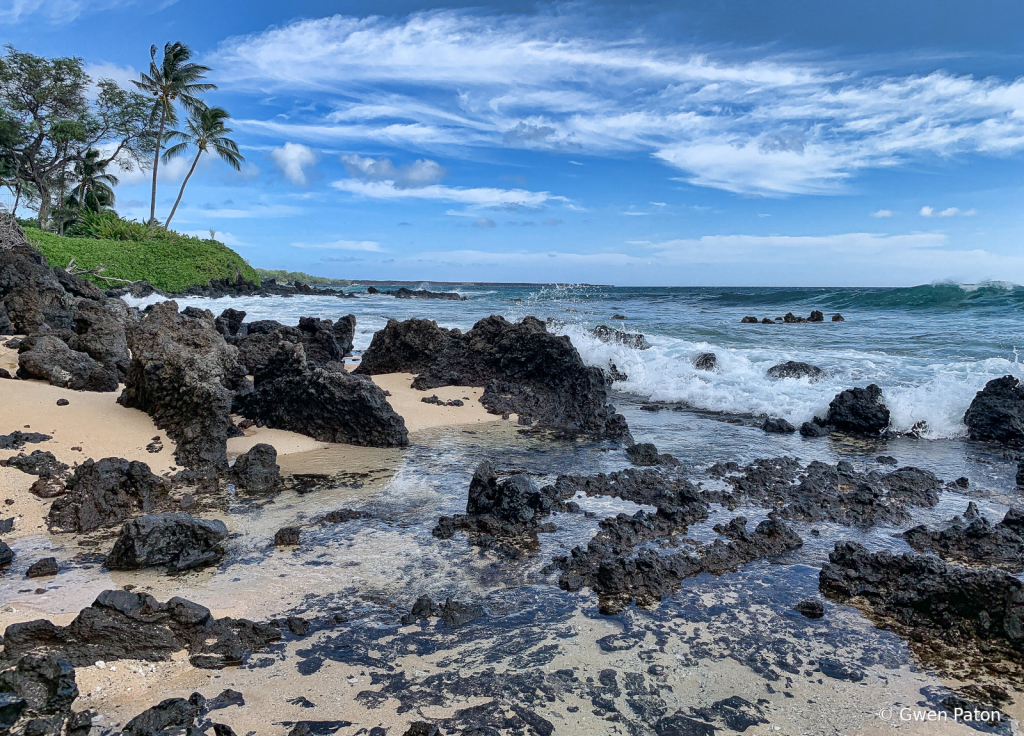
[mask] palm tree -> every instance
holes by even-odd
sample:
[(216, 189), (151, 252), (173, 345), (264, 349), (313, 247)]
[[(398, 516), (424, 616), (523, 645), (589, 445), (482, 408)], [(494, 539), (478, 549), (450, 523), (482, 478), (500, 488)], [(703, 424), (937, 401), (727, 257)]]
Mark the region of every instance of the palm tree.
[(113, 205), (115, 201), (113, 187), (118, 185), (119, 181), (115, 175), (106, 172), (106, 168), (109, 162), (102, 160), (100, 150), (90, 149), (83, 158), (76, 162), (74, 168), (74, 173), (78, 181), (77, 186), (70, 191), (69, 202), (76, 208), (98, 212)]
[(151, 60), (149, 73), (140, 73), (140, 80), (132, 81), (142, 92), (155, 98), (151, 120), (156, 126), (156, 142), (152, 177), (150, 227), (156, 225), (155, 212), (158, 170), (161, 146), (167, 124), (177, 124), (175, 102), (179, 101), (189, 113), (205, 106), (199, 97), (201, 93), (216, 89), (216, 85), (200, 82), (210, 70), (208, 67), (190, 62), (192, 52), (188, 46), (179, 42), (167, 42), (164, 47), (162, 61), (157, 64), (157, 45), (151, 46)]
[(244, 157), (240, 154), (237, 144), (227, 136), (234, 132), (223, 123), (230, 115), (221, 107), (192, 109), (185, 124), (185, 131), (171, 131), (166, 134), (166, 141), (178, 140), (176, 144), (166, 149), (163, 156), (165, 162), (183, 154), (191, 144), (198, 149), (192, 164), (182, 184), (177, 199), (163, 227), (169, 228), (181, 200), (186, 186), (195, 169), (202, 154), (211, 151), (216, 154), (236, 171), (240, 170)]

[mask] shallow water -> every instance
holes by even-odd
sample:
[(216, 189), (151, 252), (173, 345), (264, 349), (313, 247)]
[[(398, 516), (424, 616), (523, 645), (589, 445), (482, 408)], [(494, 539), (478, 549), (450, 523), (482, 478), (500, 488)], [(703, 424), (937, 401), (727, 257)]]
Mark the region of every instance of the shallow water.
[[(735, 694), (745, 699), (750, 731), (718, 714), (707, 716), (720, 733), (846, 734), (873, 723), (876, 710), (897, 704), (934, 709), (949, 683), (920, 668), (900, 638), (875, 628), (855, 609), (826, 602), (826, 618), (813, 622), (791, 611), (795, 602), (817, 595), (817, 575), (837, 540), (855, 540), (872, 549), (908, 550), (895, 526), (862, 531), (834, 524), (790, 523), (805, 545), (779, 559), (752, 563), (732, 574), (692, 578), (650, 611), (631, 607), (616, 616), (601, 616), (593, 593), (564, 593), (543, 567), (596, 534), (600, 519), (640, 507), (610, 498), (578, 498), (584, 513), (554, 515), (558, 532), (539, 535), (539, 549), (519, 556), (477, 549), (461, 533), (443, 542), (430, 535), (438, 517), (464, 511), (470, 476), (481, 459), (494, 461), (499, 473), (528, 472), (541, 484), (561, 473), (593, 474), (629, 467), (624, 451), (611, 443), (555, 440), (498, 421), (485, 427), (436, 429), (412, 434), (410, 448), (352, 458), (326, 450), (281, 457), (284, 472), (339, 475), (333, 486), (309, 493), (283, 492), (268, 502), (233, 497), (208, 515), (225, 519), (233, 535), (228, 556), (218, 567), (171, 577), (155, 572), (110, 574), (97, 564), (74, 563), (37, 596), (23, 582), (24, 567), (50, 553), (67, 562), (88, 550), (62, 538), (28, 537), (0, 591), (5, 607), (71, 616), (102, 589), (132, 584), (163, 599), (178, 594), (224, 613), (260, 618), (302, 615), (315, 623), (308, 638), (292, 637), (214, 682), (188, 668), (140, 695), (109, 688), (109, 675), (87, 667), (82, 682), (101, 682), (109, 689), (91, 697), (105, 728), (162, 698), (201, 686), (209, 697), (222, 685), (242, 688), (251, 705), (222, 719), (240, 732), (283, 733), (298, 719), (343, 720), (339, 736), (355, 736), (377, 725), (401, 736), (410, 720), (440, 719), (454, 733), (473, 723), (507, 719), (503, 733), (544, 734), (547, 730), (514, 710), (525, 707), (561, 734), (617, 733), (650, 736), (660, 718), (680, 710), (689, 716)], [(974, 500), (993, 521), (1022, 499), (1013, 479), (1017, 465), (995, 448), (965, 441), (959, 418), (984, 381), (1008, 373), (1024, 376), (1015, 353), (1024, 306), (1021, 287), (965, 288), (951, 285), (902, 290), (659, 289), (467, 287), (467, 302), (402, 301), (386, 297), (181, 300), (217, 312), (228, 306), (291, 324), (301, 316), (357, 315), (357, 351), (387, 319), (429, 315), (444, 326), (465, 329), (487, 314), (552, 318), (592, 365), (614, 362), (630, 379), (616, 384), (614, 398), (638, 441), (651, 441), (680, 459), (694, 483), (719, 483), (704, 472), (715, 462), (786, 456), (832, 463), (847, 459), (859, 470), (876, 468), (879, 454), (931, 471), (946, 481), (968, 477), (968, 488), (945, 491), (937, 508), (912, 510), (913, 524), (944, 522)], [(764, 413), (800, 422), (823, 410), (837, 390), (870, 382), (881, 384), (899, 430), (927, 420), (925, 437), (863, 440), (766, 434), (758, 428)], [(457, 629), (436, 620), (402, 628), (397, 621), (420, 595), (482, 604), (487, 615)], [(606, 345), (586, 336), (585, 328), (602, 323), (644, 332), (654, 347), (646, 352)], [(815, 307), (847, 318), (840, 324), (740, 325), (742, 315), (808, 314)], [(767, 380), (766, 367), (787, 359), (806, 360), (830, 372), (825, 382)], [(690, 540), (713, 541), (715, 525), (743, 514), (752, 526), (767, 514), (761, 507), (713, 508), (709, 519), (689, 530)], [(301, 547), (275, 551), (271, 541), (276, 528), (302, 524)], [(340, 524), (321, 524), (316, 518), (338, 507), (362, 511), (365, 517)], [(694, 371), (689, 358), (704, 350), (718, 354), (720, 373)], [(653, 413), (640, 407), (651, 400), (680, 403)], [(826, 674), (821, 660), (842, 662), (848, 670)], [(310, 708), (295, 704), (300, 695), (317, 704)]]

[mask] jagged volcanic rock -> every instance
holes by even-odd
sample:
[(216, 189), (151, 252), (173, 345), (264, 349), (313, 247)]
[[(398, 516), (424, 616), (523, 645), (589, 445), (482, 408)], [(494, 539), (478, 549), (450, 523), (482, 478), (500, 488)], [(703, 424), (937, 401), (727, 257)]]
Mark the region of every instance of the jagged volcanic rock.
[(123, 570), (153, 567), (164, 567), (170, 572), (178, 572), (214, 564), (224, 555), (223, 544), (228, 534), (225, 524), (219, 520), (196, 519), (185, 512), (149, 514), (129, 521), (124, 524), (114, 545), (103, 564), (109, 569)]
[(303, 346), (284, 342), (267, 365), (256, 374), (255, 389), (241, 400), (240, 413), (261, 425), (298, 432), (322, 441), (385, 447), (405, 446), (408, 442), (408, 434), (403, 420), (389, 405), (382, 390), (368, 379), (341, 372), (335, 372), (309, 366), (306, 360)]
[(257, 443), (249, 451), (238, 456), (232, 468), (232, 475), (237, 486), (251, 493), (258, 494), (270, 492), (280, 486), (281, 480), (280, 468), (277, 462), (277, 451), (273, 446), (263, 443)]
[(27, 338), (20, 348), (18, 376), (24, 379), (37, 379), (46, 381), (52, 385), (64, 388), (102, 392), (117, 391), (119, 375), (114, 363), (101, 364), (85, 353), (73, 350), (63, 341), (57, 337), (44, 334)]
[(875, 384), (871, 384), (864, 388), (854, 388), (838, 393), (830, 404), (825, 420), (826, 424), (842, 432), (868, 436), (879, 436), (890, 424), (890, 412), (883, 402), (881, 389)]
[(149, 513), (169, 504), (166, 481), (153, 474), (145, 463), (117, 458), (106, 458), (98, 461), (88, 460), (76, 468), (67, 483), (68, 493), (54, 501), (48, 514), (49, 525), (58, 531), (86, 533), (102, 527), (115, 525), (140, 512)]
[(246, 372), (237, 363), (237, 349), (229, 345), (216, 330), (211, 312), (195, 310), (186, 315), (179, 313), (176, 301), (165, 301), (153, 305), (138, 324), (129, 331), (129, 344), (133, 355), (126, 382), (126, 387), (118, 401), (125, 406), (140, 409), (152, 416), (157, 424), (177, 443), (175, 458), (180, 465), (195, 470), (223, 470), (227, 468), (226, 439), (237, 432), (230, 415), (234, 388), (238, 388)]
[(782, 379), (791, 378), (798, 379), (808, 377), (812, 383), (823, 379), (827, 376), (823, 370), (813, 365), (804, 362), (794, 361), (788, 361), (773, 366), (768, 369), (766, 373), (767, 377), (775, 379)]
[(638, 350), (649, 350), (651, 346), (643, 334), (637, 333), (629, 333), (611, 328), (605, 325), (598, 325), (589, 331), (592, 336), (603, 342), (608, 343), (620, 344)]
[(964, 416), (964, 422), (967, 426), (969, 436), (974, 440), (992, 441), (1015, 446), (1024, 445), (1024, 388), (1017, 378), (1009, 375), (989, 381), (976, 395)]
[(420, 373), (438, 359), (448, 346), (452, 339), (461, 337), (461, 331), (441, 328), (432, 320), (412, 318), (401, 322), (390, 318), (384, 329), (375, 333), (367, 350), (363, 353), (361, 363), (354, 369), (355, 374), (373, 375), (402, 372), (411, 373)]
[(980, 514), (972, 501), (963, 517), (954, 517), (946, 527), (938, 530), (921, 525), (904, 532), (903, 536), (911, 547), (920, 552), (932, 552), (947, 560), (975, 566), (981, 565), (998, 567), (1014, 573), (1024, 572), (1024, 511), (1012, 507), (1000, 522), (993, 524)]
[(4, 634), (4, 653), (7, 658), (19, 657), (28, 652), (52, 653), (74, 666), (88, 666), (99, 660), (132, 659), (150, 661), (165, 661), (178, 651), (188, 649), (193, 667), (216, 669), (241, 663), (246, 654), (263, 648), (282, 638), (277, 628), (243, 619), (215, 619), (206, 607), (176, 597), (162, 604), (150, 595), (120, 590), (109, 590), (101, 593), (90, 607), (82, 610), (68, 626), (57, 626), (44, 619), (9, 625)]

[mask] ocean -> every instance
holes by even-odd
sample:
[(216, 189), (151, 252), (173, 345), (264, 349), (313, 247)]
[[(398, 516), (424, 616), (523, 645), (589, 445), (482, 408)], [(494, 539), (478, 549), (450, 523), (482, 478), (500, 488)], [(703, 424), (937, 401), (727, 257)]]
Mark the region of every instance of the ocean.
[[(247, 320), (272, 319), (295, 325), (301, 315), (333, 319), (351, 313), (357, 317), (356, 352), (363, 350), (388, 318), (428, 317), (443, 326), (467, 330), (482, 317), (499, 313), (512, 321), (530, 315), (549, 321), (551, 330), (569, 336), (587, 363), (607, 368), (610, 362), (629, 378), (613, 387), (625, 400), (678, 402), (693, 410), (742, 417), (782, 417), (797, 425), (823, 413), (836, 393), (849, 387), (878, 383), (892, 414), (892, 429), (934, 440), (962, 437), (965, 433), (962, 417), (975, 393), (989, 380), (1009, 373), (1024, 379), (1024, 286), (992, 282), (973, 285), (943, 283), (905, 288), (626, 287), (554, 285), (474, 285), (437, 287), (425, 282), (420, 288), (455, 291), (467, 297), (467, 301), (400, 300), (385, 296), (365, 294), (365, 286), (346, 287), (360, 298), (343, 300), (328, 297), (180, 299), (178, 303), (211, 309), (216, 314), (228, 306), (248, 312)], [(771, 380), (764, 375), (770, 366), (789, 360), (809, 362), (827, 372), (826, 380)], [(646, 335), (652, 349), (642, 351), (598, 341), (587, 330), (600, 324)], [(744, 316), (776, 318), (789, 312), (806, 317), (814, 309), (826, 313), (824, 324), (740, 324)], [(691, 359), (704, 352), (716, 353), (719, 372), (695, 370)], [(834, 313), (842, 313), (845, 322), (830, 322)], [(153, 299), (131, 301), (141, 307)]]

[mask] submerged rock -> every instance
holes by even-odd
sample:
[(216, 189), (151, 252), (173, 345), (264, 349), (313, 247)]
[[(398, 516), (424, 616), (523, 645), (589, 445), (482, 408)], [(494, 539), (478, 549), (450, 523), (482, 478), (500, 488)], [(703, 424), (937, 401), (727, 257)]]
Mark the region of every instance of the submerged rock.
[(531, 316), (514, 325), (498, 315), (480, 320), (466, 335), (453, 336), (439, 357), (412, 382), (415, 389), (426, 390), (450, 385), (486, 387), (480, 401), (491, 413), (502, 414), (506, 412), (531, 417), (541, 425), (573, 432), (584, 432), (615, 439), (628, 439), (628, 428), (623, 417), (609, 405), (607, 380), (601, 368), (586, 366), (568, 337), (549, 334), (544, 323)]
[(890, 412), (882, 400), (882, 390), (875, 384), (871, 384), (864, 388), (853, 388), (837, 394), (830, 404), (824, 422), (839, 431), (857, 435), (878, 436), (887, 429), (890, 423)]
[(170, 572), (179, 572), (213, 564), (219, 561), (224, 553), (223, 544), (228, 534), (225, 524), (219, 520), (197, 519), (184, 512), (149, 514), (125, 523), (109, 554), (104, 561), (105, 567), (112, 570), (124, 570), (154, 567), (164, 567)]
[(823, 379), (827, 376), (823, 370), (813, 365), (804, 362), (794, 361), (789, 361), (772, 366), (766, 372), (767, 377), (775, 379), (782, 379), (791, 378), (798, 379), (806, 377), (810, 379), (810, 382), (815, 382)]
[(630, 446), (626, 450), (626, 455), (634, 465), (641, 466), (665, 466), (672, 467), (680, 465), (679, 460), (669, 454), (659, 454), (656, 446), (652, 443), (638, 443)]
[(370, 380), (342, 372), (336, 372), (310, 366), (306, 360), (303, 346), (284, 342), (265, 368), (257, 373), (254, 391), (241, 398), (239, 410), (242, 415), (263, 426), (298, 432), (322, 441), (382, 447), (404, 446), (408, 444), (408, 433), (403, 419), (392, 409), (382, 390)]
[(183, 467), (202, 471), (227, 469), (226, 440), (238, 432), (231, 418), (233, 390), (239, 387), (245, 372), (237, 363), (237, 349), (227, 344), (215, 327), (213, 316), (209, 311), (193, 310), (180, 315), (176, 301), (165, 301), (153, 305), (139, 323), (128, 332), (132, 358), (124, 391), (118, 400), (123, 406), (144, 410), (176, 443), (175, 459)]
[(856, 472), (848, 462), (840, 462), (835, 466), (814, 460), (803, 468), (794, 458), (759, 459), (745, 467), (713, 466), (708, 472), (719, 477), (734, 488), (734, 493), (706, 492), (706, 499), (732, 507), (751, 502), (772, 509), (778, 518), (809, 522), (828, 521), (864, 529), (881, 524), (900, 525), (911, 521), (910, 508), (935, 506), (944, 487), (942, 481), (932, 473), (911, 467), (906, 467), (887, 473), (872, 471), (865, 473)]
[(355, 374), (372, 375), (391, 373), (420, 373), (440, 357), (453, 338), (461, 337), (461, 331), (441, 328), (432, 320), (412, 318), (401, 322), (390, 318), (385, 327), (374, 334), (369, 347), (363, 354), (360, 364), (354, 370)]
[(794, 433), (798, 430), (789, 422), (782, 418), (767, 418), (762, 425), (762, 430), (768, 433), (774, 433), (789, 434)]
[[(989, 661), (1005, 657), (1019, 662), (1024, 648), (1024, 582), (997, 569), (974, 570), (949, 564), (935, 557), (910, 553), (895, 555), (887, 551), (871, 552), (855, 542), (839, 542), (819, 576), (819, 589), (828, 597), (841, 602), (857, 598), (879, 624), (891, 628), (909, 639), (912, 648), (926, 658), (960, 658)], [(935, 649), (936, 641), (949, 646)]]
[(259, 494), (270, 492), (280, 486), (281, 480), (280, 468), (276, 461), (277, 457), (277, 451), (273, 446), (263, 443), (257, 443), (249, 451), (238, 456), (232, 468), (232, 476), (237, 486), (250, 493)]
[[(717, 574), (734, 571), (754, 560), (778, 555), (801, 546), (803, 541), (782, 521), (771, 519), (761, 522), (753, 532), (747, 531), (745, 517), (738, 517), (715, 529), (729, 540), (716, 539), (713, 544), (697, 546), (693, 551), (665, 554), (646, 547), (633, 552), (634, 547), (654, 534), (660, 537), (666, 532), (651, 526), (645, 511), (630, 517), (622, 514), (614, 520), (602, 521), (602, 530), (585, 548), (575, 547), (568, 557), (554, 558), (553, 565), (562, 570), (558, 585), (566, 590), (575, 592), (587, 586), (597, 594), (601, 613), (607, 615), (618, 613), (635, 600), (638, 606), (651, 606), (679, 588), (683, 580), (705, 572)], [(637, 522), (649, 531), (645, 534), (636, 534)]]
[(425, 289), (411, 290), (405, 287), (390, 291), (381, 291), (372, 286), (367, 289), (367, 294), (378, 294), (403, 299), (426, 299), (437, 300), (466, 301), (467, 297), (462, 296), (457, 293), (449, 292), (433, 292)]
[(47, 577), (57, 575), (59, 571), (59, 567), (55, 557), (48, 557), (38, 560), (30, 565), (26, 572), (26, 577), (31, 578)]
[(102, 527), (115, 525), (140, 512), (149, 513), (169, 504), (166, 482), (152, 473), (145, 463), (117, 458), (106, 458), (98, 461), (88, 460), (76, 468), (67, 483), (67, 494), (54, 501), (48, 514), (48, 523), (57, 531), (86, 533)]
[(994, 566), (1016, 573), (1024, 572), (1024, 511), (1012, 507), (1000, 522), (993, 524), (978, 514), (977, 507), (971, 502), (963, 518), (957, 517), (951, 520), (945, 528), (937, 530), (921, 525), (904, 532), (903, 537), (911, 547), (920, 552), (932, 552), (947, 560), (972, 565)]
[(1015, 446), (1024, 445), (1024, 387), (1017, 378), (1009, 375), (990, 381), (976, 394), (964, 416), (970, 438), (975, 440), (992, 441)]
[(611, 328), (605, 325), (599, 325), (588, 331), (592, 336), (603, 342), (619, 344), (638, 350), (649, 350), (651, 346), (644, 335), (639, 333), (629, 333)]
[(101, 364), (85, 353), (72, 350), (63, 340), (46, 334), (27, 338), (20, 347), (18, 377), (25, 379), (37, 379), (46, 381), (52, 385), (68, 389), (104, 392), (117, 391), (119, 375), (114, 363)]
[(693, 364), (696, 369), (709, 372), (717, 372), (719, 368), (717, 357), (715, 353), (706, 352), (700, 354), (693, 359)]
[(815, 599), (807, 599), (795, 604), (794, 609), (802, 615), (811, 619), (818, 619), (824, 617), (824, 606), (822, 601)]
[(526, 537), (528, 543), (535, 542), (537, 532), (554, 532), (554, 526), (543, 521), (552, 511), (562, 509), (564, 498), (554, 485), (539, 489), (530, 477), (524, 474), (518, 474), (499, 480), (491, 463), (485, 460), (480, 463), (474, 474), (470, 484), (465, 515), (442, 516), (432, 533), (439, 538), (450, 538), (458, 528), (468, 532), (473, 542), (481, 546), (490, 546), (497, 540), (506, 541)]
[(90, 666), (98, 660), (109, 661), (124, 659), (151, 661), (167, 661), (177, 651), (188, 650), (192, 666), (213, 670), (240, 664), (248, 653), (261, 649), (282, 638), (277, 628), (243, 619), (214, 618), (207, 608), (180, 598), (173, 598), (163, 604), (147, 594), (110, 589), (101, 593), (90, 607), (82, 610), (68, 626), (57, 626), (43, 619), (9, 625), (4, 634), (4, 651), (7, 658), (19, 657), (30, 651), (52, 654), (76, 666)]

